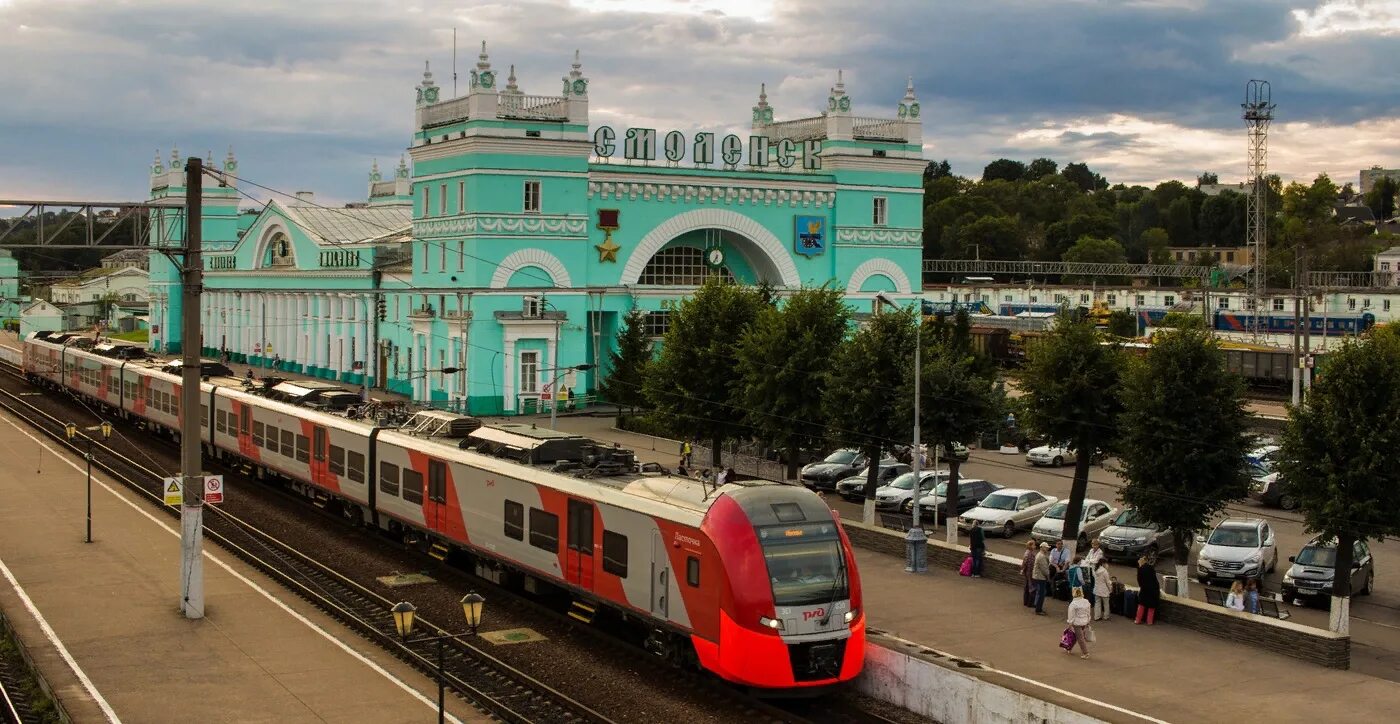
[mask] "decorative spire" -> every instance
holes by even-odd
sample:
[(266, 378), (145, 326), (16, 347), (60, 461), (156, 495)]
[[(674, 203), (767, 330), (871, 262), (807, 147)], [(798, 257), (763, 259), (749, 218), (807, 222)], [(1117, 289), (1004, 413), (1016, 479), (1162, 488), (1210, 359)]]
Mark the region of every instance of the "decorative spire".
[(377, 162), (377, 158), (375, 158), (372, 164), (372, 168), (368, 179), (372, 182), (376, 182), (380, 181), (382, 177)]
[(766, 88), (766, 83), (761, 83), (758, 103), (753, 108), (753, 122), (755, 125), (771, 123), (773, 119), (773, 112), (767, 101)]
[(179, 167), (179, 157), (178, 145), (172, 147), (170, 168), (174, 169)]
[(919, 117), (920, 111), (919, 104), (916, 97), (913, 83), (912, 76), (909, 76), (905, 94), (898, 107), (898, 114), (899, 118), (913, 121)]
[(214, 168), (214, 163), (212, 153), (212, 149), (207, 149), (207, 153), (205, 162), (205, 166), (210, 169)]
[(521, 92), (517, 84), (517, 79), (514, 64), (511, 64), (508, 77), (508, 82), (504, 92), (511, 94), (520, 94)]
[(232, 145), (229, 145), (226, 157), (224, 163), (224, 170), (227, 172), (234, 172), (237, 168), (237, 162)]
[(480, 71), (490, 70), (490, 66), (489, 57), (486, 48), (486, 42), (484, 39), (481, 44), (481, 50), (479, 56), (479, 60), (477, 64), (477, 69)]
[(425, 60), (425, 68), (422, 80), (417, 89), (418, 99), (418, 105), (430, 104), (438, 102), (438, 88), (434, 82), (430, 68), (429, 61)]
[(483, 39), (476, 68), (470, 72), (470, 88), (474, 90), (482, 90), (489, 91), (494, 88), (495, 72), (491, 70), (489, 58), (486, 48), (486, 43)]
[(842, 70), (838, 70), (838, 78), (836, 84), (832, 87), (828, 102), (828, 112), (836, 112), (845, 113), (850, 111), (851, 103), (845, 89)]
[(425, 60), (425, 68), (421, 85), (426, 88), (434, 85), (431, 71), (430, 70), (430, 61)]
[(406, 162), (405, 156), (401, 154), (399, 164), (396, 173), (398, 178), (407, 178), (409, 175), (409, 169)]
[(155, 151), (155, 156), (151, 171), (153, 175), (158, 175), (163, 173), (164, 171), (161, 154), (158, 148)]
[(563, 78), (563, 95), (567, 97), (571, 95), (580, 96), (586, 95), (588, 81), (584, 76), (581, 70), (580, 52), (576, 49), (569, 74)]

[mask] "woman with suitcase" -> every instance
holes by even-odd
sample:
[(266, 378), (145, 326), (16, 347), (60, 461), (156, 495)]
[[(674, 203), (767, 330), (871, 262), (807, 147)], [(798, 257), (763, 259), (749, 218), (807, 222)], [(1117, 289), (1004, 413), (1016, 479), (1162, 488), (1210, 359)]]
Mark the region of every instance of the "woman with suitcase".
[(1154, 625), (1155, 612), (1160, 602), (1160, 588), (1153, 562), (1149, 558), (1144, 556), (1138, 560), (1137, 582), (1139, 587), (1135, 620), (1135, 624), (1142, 624), (1145, 617), (1147, 625)]

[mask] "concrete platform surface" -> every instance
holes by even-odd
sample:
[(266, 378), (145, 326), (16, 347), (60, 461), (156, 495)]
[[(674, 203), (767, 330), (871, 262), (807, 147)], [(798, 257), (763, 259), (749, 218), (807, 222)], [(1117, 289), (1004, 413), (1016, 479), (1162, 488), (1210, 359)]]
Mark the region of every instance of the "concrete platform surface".
[[(85, 474), (80, 464), (4, 414), (0, 423), (0, 555), (0, 605), (74, 722), (424, 722), (436, 717), (436, 684), (206, 541), (206, 618), (195, 622), (183, 618), (178, 609), (179, 565), (178, 524), (121, 486), (95, 474), (93, 489), (94, 543), (84, 544)], [(462, 721), (488, 721), (481, 713), (449, 698), (448, 709)]]

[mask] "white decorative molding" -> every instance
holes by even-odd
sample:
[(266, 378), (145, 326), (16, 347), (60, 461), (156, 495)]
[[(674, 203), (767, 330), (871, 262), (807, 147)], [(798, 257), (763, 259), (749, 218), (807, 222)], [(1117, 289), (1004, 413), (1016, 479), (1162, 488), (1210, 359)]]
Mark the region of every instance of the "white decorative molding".
[(862, 287), (872, 276), (883, 275), (895, 283), (897, 292), (903, 294), (912, 294), (912, 286), (906, 273), (899, 265), (889, 259), (881, 258), (868, 260), (857, 267), (851, 276), (847, 288), (848, 293), (859, 293)]
[(836, 201), (836, 192), (830, 190), (786, 189), (778, 190), (761, 186), (717, 186), (701, 183), (669, 183), (614, 181), (589, 181), (588, 197), (603, 200), (636, 201), (640, 195), (642, 201), (698, 203), (730, 206), (785, 205), (793, 208), (814, 206), (833, 208)]
[[(250, 266), (254, 269), (296, 269), (297, 265), (294, 238), (289, 228), (279, 219), (274, 219), (265, 224), (258, 235), (258, 242), (255, 248), (255, 252)], [(264, 265), (263, 263), (268, 247), (279, 233), (286, 238), (290, 263), (282, 265)]]
[(906, 228), (870, 227), (845, 227), (837, 226), (836, 231), (836, 244), (875, 244), (922, 245), (922, 230)]
[(499, 263), (490, 282), (490, 289), (504, 289), (514, 273), (526, 267), (537, 267), (549, 274), (555, 286), (571, 288), (573, 284), (565, 266), (558, 258), (546, 251), (531, 248), (515, 251)]
[[(672, 217), (646, 234), (631, 252), (620, 276), (620, 284), (637, 284), (646, 265), (654, 255), (672, 240), (688, 232), (703, 229), (718, 229), (730, 231), (743, 237), (752, 243), (750, 249), (760, 252), (765, 258), (761, 260), (750, 259), (751, 263), (764, 261), (781, 276), (782, 286), (795, 288), (801, 285), (800, 275), (785, 245), (765, 227), (752, 219), (737, 212), (723, 209), (698, 209), (685, 212)], [(756, 268), (762, 264), (753, 263)]]
[(413, 233), (415, 238), (475, 236), (539, 236), (585, 238), (587, 229), (586, 218), (579, 216), (551, 215), (535, 215), (468, 214), (452, 217), (414, 220)]

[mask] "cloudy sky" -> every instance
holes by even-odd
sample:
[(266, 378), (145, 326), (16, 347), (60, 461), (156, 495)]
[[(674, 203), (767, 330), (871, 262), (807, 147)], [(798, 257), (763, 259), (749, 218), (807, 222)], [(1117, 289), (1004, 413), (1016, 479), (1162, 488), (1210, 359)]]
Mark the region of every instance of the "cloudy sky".
[(1271, 140), (1270, 169), (1294, 179), (1325, 172), (1344, 182), (1372, 164), (1400, 167), (1400, 0), (517, 0), (444, 2), (376, 0), (242, 0), (218, 3), (171, 0), (0, 0), (0, 197), (134, 199), (145, 196), (147, 167), (158, 148), (167, 158), (174, 143), (184, 155), (235, 148), (245, 177), (280, 189), (314, 189), (324, 201), (361, 199), (371, 159), (391, 167), (410, 140), (415, 86), (428, 59), (439, 83), (450, 91), (453, 28), (457, 28), (462, 84), (483, 38), (495, 68), (514, 65), (525, 93), (555, 94), (576, 47), (590, 80), (591, 124), (720, 131), (745, 129), (761, 81), (780, 120), (818, 113), (840, 67), (859, 114), (890, 116), (912, 74), (924, 112), (925, 153), (930, 159), (949, 158), (957, 172), (977, 176), (986, 162), (1001, 156), (1086, 162), (1113, 182), (1154, 182), (1214, 170), (1225, 181), (1238, 181), (1245, 170), (1245, 138), (1239, 105), (1249, 78), (1269, 79), (1278, 108)]

